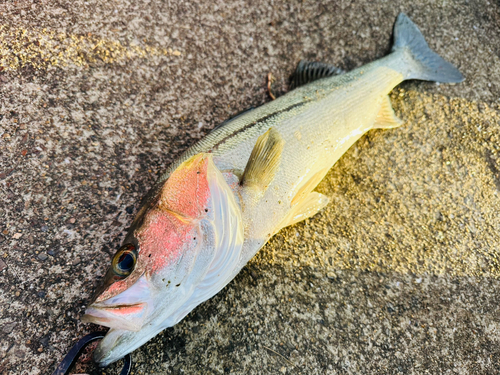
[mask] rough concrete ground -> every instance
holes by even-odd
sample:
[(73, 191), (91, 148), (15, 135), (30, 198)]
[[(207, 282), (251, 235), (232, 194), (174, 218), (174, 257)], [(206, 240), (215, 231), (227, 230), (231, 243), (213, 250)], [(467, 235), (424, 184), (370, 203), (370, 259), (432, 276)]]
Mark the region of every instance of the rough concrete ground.
[[(499, 252), (500, 130), (499, 96), (500, 92), (500, 4), (488, 1), (323, 1), (191, 2), (151, 0), (119, 1), (20, 0), (0, 3), (0, 374), (48, 374), (77, 339), (97, 327), (78, 321), (98, 279), (104, 273), (141, 199), (161, 171), (190, 145), (227, 117), (267, 101), (265, 78), (271, 71), (282, 86), (300, 58), (330, 62), (348, 70), (378, 58), (389, 52), (392, 25), (398, 12), (405, 11), (420, 27), (432, 47), (459, 67), (468, 80), (455, 86), (416, 82), (404, 83), (392, 93), (393, 106), (406, 125), (390, 131), (372, 131), (347, 152), (317, 189), (331, 197), (331, 204), (318, 216), (280, 232), (221, 293), (192, 312), (186, 319), (133, 353), (134, 373), (333, 374), (405, 373), (410, 374), (479, 374), (500, 372)], [(86, 364), (77, 371), (101, 372)], [(119, 368), (113, 365), (101, 373), (116, 374)]]

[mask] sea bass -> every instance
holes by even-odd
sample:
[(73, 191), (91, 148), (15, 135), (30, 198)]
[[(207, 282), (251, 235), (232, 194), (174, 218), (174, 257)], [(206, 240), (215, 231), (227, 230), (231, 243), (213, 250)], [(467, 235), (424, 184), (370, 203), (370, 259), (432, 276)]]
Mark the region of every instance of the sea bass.
[(315, 76), (319, 79), (297, 88), (273, 101), (224, 123), (186, 151), (162, 176), (144, 200), (121, 247), (116, 254), (95, 299), (88, 307), (83, 320), (111, 328), (94, 353), (94, 358), (102, 367), (112, 363), (139, 347), (163, 330), (176, 324), (198, 305), (213, 296), (228, 284), (267, 241), (282, 228), (291, 225), (314, 215), (328, 204), (329, 198), (313, 190), (339, 158), (368, 130), (376, 128), (393, 128), (402, 124), (393, 111), (388, 94), (399, 83), (408, 79), (414, 79), (452, 83), (461, 82), (463, 77), (458, 70), (431, 50), (418, 29), (406, 15), (400, 13), (394, 26), (394, 46), (388, 56), (345, 74), (329, 76), (332, 69), (318, 69), (318, 65), (303, 65), (299, 73), (302, 78)]

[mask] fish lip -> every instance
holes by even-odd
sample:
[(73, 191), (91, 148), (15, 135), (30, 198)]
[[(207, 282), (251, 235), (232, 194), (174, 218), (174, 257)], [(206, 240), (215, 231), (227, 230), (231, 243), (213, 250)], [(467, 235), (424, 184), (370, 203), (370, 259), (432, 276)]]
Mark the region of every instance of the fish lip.
[[(88, 306), (81, 320), (85, 323), (92, 323), (105, 326), (112, 328), (119, 328), (136, 332), (141, 329), (148, 310), (148, 304), (145, 302), (137, 302), (139, 303), (124, 304), (107, 306), (101, 303), (92, 304)], [(127, 316), (135, 316), (135, 319), (127, 319)]]
[(88, 310), (107, 311), (111, 311), (130, 308), (138, 307), (143, 308), (147, 306), (146, 302), (140, 302), (128, 304), (110, 305), (106, 305), (105, 303), (99, 302), (101, 303), (93, 303), (89, 305), (86, 309), (84, 317), (88, 315), (89, 316), (95, 316), (95, 315), (91, 313), (87, 313)]
[(93, 359), (95, 363), (97, 363), (98, 366), (102, 368), (106, 367), (112, 363), (114, 362), (109, 359), (109, 351), (107, 355), (105, 351), (99, 350), (99, 345), (94, 351), (93, 355)]
[(141, 306), (145, 305), (145, 302), (140, 302), (127, 304), (107, 305), (101, 302), (102, 303), (94, 303), (87, 307), (90, 308), (98, 309), (103, 310), (112, 310), (116, 309), (129, 308), (137, 306)]
[[(105, 336), (104, 338), (93, 352), (93, 359), (96, 364), (101, 368), (106, 367), (112, 363), (120, 359), (120, 357), (113, 359), (112, 354), (113, 350), (112, 349), (116, 343), (117, 337), (111, 342), (111, 350), (103, 348), (103, 342), (104, 342), (111, 337), (109, 337), (113, 332), (112, 328)], [(108, 344), (107, 346), (109, 346), (109, 342)]]
[(137, 332), (132, 332), (125, 330), (111, 328), (106, 334), (93, 353), (93, 361), (100, 367), (106, 367), (111, 364), (123, 359), (144, 343), (137, 345), (135, 345)]

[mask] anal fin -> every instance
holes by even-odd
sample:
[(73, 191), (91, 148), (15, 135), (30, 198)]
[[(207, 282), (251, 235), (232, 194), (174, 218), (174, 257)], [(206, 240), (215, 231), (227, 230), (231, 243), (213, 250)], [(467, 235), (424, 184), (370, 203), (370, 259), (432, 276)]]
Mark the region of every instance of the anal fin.
[(265, 191), (271, 182), (279, 166), (281, 160), (281, 156), (285, 142), (275, 128), (271, 127), (267, 132), (258, 137), (257, 141), (253, 149), (240, 182), (242, 186), (247, 188), (256, 189), (261, 193)]
[(395, 115), (389, 96), (385, 96), (385, 97), (382, 101), (382, 105), (373, 125), (374, 130), (378, 128), (380, 129), (395, 128), (401, 126), (403, 122)]
[(287, 214), (278, 227), (276, 232), (287, 226), (289, 226), (313, 216), (326, 206), (329, 202), (329, 198), (324, 195), (317, 192), (311, 192), (302, 200), (292, 207), (288, 214)]

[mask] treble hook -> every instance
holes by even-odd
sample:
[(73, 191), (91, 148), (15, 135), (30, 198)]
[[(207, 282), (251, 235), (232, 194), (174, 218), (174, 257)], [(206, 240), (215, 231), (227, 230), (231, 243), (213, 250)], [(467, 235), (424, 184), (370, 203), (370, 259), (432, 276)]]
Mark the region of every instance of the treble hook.
[[(94, 332), (85, 336), (77, 342), (63, 359), (52, 375), (66, 375), (69, 369), (72, 365), (77, 359), (80, 355), (83, 350), (87, 345), (93, 341), (98, 340), (104, 338), (106, 332)], [(128, 353), (124, 358), (124, 365), (121, 372), (120, 371), (120, 375), (129, 375), (131, 368), (131, 357)]]

